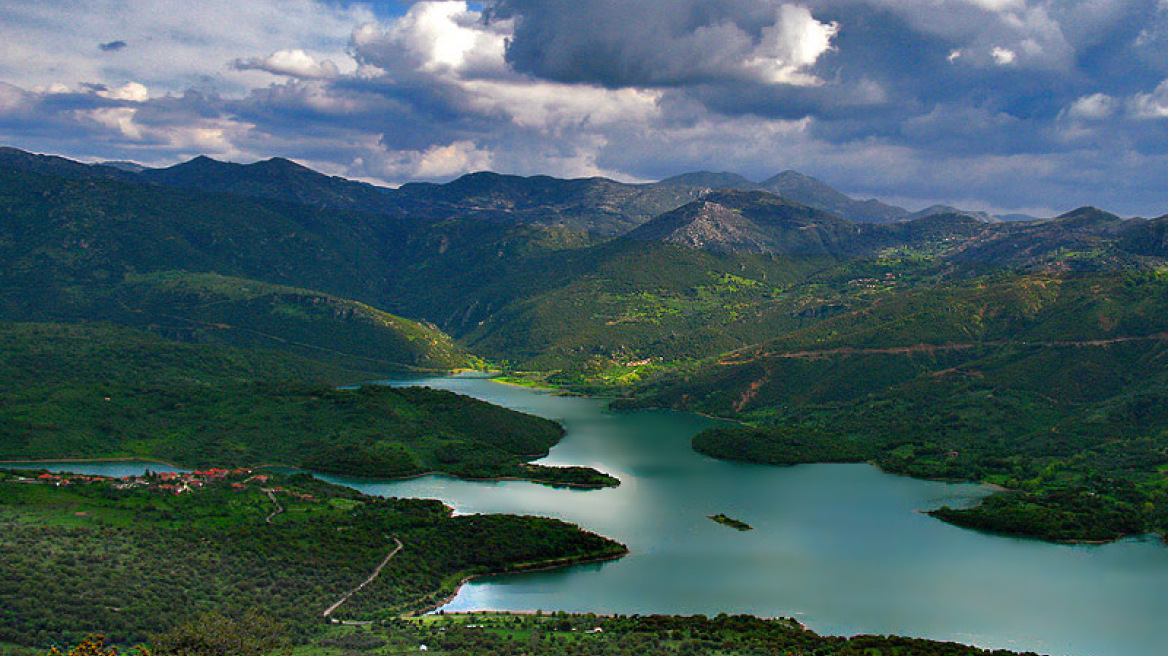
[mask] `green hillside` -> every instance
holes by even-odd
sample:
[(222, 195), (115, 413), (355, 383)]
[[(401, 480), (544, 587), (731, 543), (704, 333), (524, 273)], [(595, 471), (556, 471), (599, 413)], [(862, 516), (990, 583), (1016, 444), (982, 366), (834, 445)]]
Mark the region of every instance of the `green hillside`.
[[(504, 515), (451, 516), (451, 509), (436, 501), (375, 498), (305, 476), (234, 474), (167, 480), (159, 476), (117, 480), (65, 476), (42, 483), (35, 475), (0, 470), (0, 553), (4, 553), (4, 573), (0, 585), (0, 643), (40, 647), (76, 643), (88, 633), (101, 633), (120, 643), (138, 642), (211, 613), (236, 617), (252, 611), (280, 624), (283, 642), (299, 643), (324, 629), (323, 612), (363, 581), (384, 561), (384, 570), (331, 615), (339, 619), (371, 619), (428, 607), (451, 593), (466, 576), (617, 557), (626, 552), (621, 545), (558, 520)], [(177, 482), (186, 490), (176, 495)]]
[(368, 305), (311, 290), (210, 273), (164, 271), (144, 274), (128, 273), (118, 282), (62, 284), (56, 287), (9, 294), (0, 305), (8, 317), (44, 321), (101, 321), (139, 328), (179, 341), (283, 350), (351, 369), (381, 372), (404, 371), (435, 371), (474, 367), (479, 363), (436, 327), (385, 313)]
[[(804, 324), (806, 318), (793, 316), (777, 305), (794, 281), (825, 264), (815, 260), (796, 261), (746, 255), (719, 254), (664, 244), (620, 241), (543, 261), (542, 268), (554, 266), (561, 274), (507, 304), (460, 339), (473, 351), (497, 361), (504, 360), (521, 370), (561, 371), (558, 379), (568, 382), (602, 381), (632, 373), (648, 364), (628, 366), (628, 362), (647, 360), (658, 366), (705, 357), (754, 343), (774, 333), (773, 321), (788, 329)], [(538, 262), (528, 268), (533, 273), (541, 267)]]
[(0, 324), (0, 371), (7, 382), (0, 396), (0, 460), (15, 460), (136, 457), (156, 459), (188, 467), (229, 467), (279, 464), (358, 476), (399, 477), (438, 471), (470, 478), (521, 478), (554, 484), (593, 486), (616, 484), (614, 479), (584, 468), (553, 468), (529, 465), (527, 461), (544, 456), (563, 434), (558, 424), (447, 392), (418, 388), (365, 387), (339, 390), (329, 382), (355, 373), (328, 369), (316, 362), (285, 353), (169, 342), (149, 334), (111, 326), (39, 324)]
[[(501, 305), (468, 332), (450, 331), (473, 352), (523, 371), (556, 372), (551, 380), (588, 389), (620, 387), (636, 382), (658, 370), (667, 370), (804, 330), (910, 289), (927, 287), (954, 275), (948, 265), (923, 259), (841, 260), (827, 255), (809, 256), (716, 252), (660, 242), (622, 239), (584, 249), (555, 253), (519, 263), (483, 293), (483, 297), (501, 299)], [(555, 276), (540, 275), (555, 270)]]
[[(0, 168), (0, 258), (7, 264), (0, 272), (0, 319), (106, 318), (66, 312), (106, 286), (118, 285), (138, 275), (167, 272), (209, 273), (301, 289), (357, 301), (392, 313), (430, 321), (451, 332), (466, 331), (521, 291), (499, 282), (513, 279), (517, 264), (550, 253), (572, 250), (590, 244), (588, 236), (562, 228), (502, 224), (478, 219), (404, 217), (336, 210), (282, 201), (175, 189), (100, 179), (71, 179)], [(483, 297), (492, 286), (500, 291), (498, 298)]]
[(901, 294), (766, 343), (719, 358), (678, 377), (646, 386), (637, 405), (665, 405), (742, 418), (759, 427), (711, 431), (695, 438), (695, 448), (718, 457), (783, 464), (828, 461), (874, 461), (887, 470), (920, 477), (993, 482), (1023, 493), (1000, 496), (978, 510), (938, 512), (948, 520), (989, 529), (1067, 540), (1111, 539), (1125, 534), (1168, 530), (1168, 416), (1158, 410), (1168, 399), (1167, 280), (1158, 275), (1035, 275), (990, 278)]

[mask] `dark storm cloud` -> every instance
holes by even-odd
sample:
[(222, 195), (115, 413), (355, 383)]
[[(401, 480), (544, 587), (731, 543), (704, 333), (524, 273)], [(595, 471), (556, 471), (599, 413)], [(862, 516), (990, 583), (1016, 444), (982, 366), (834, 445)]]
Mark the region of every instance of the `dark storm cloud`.
[[(690, 90), (716, 111), (788, 118), (797, 114), (829, 120), (863, 106), (869, 112), (881, 104), (894, 117), (914, 108), (926, 114), (937, 104), (989, 105), (1020, 117), (1055, 117), (1073, 99), (1093, 92), (1133, 93), (1155, 87), (1168, 73), (1168, 46), (1164, 7), (1155, 0), (1037, 2), (973, 0), (813, 0), (801, 3), (655, 0), (633, 3), (616, 0), (499, 0), (487, 16), (515, 22), (506, 60), (517, 70), (548, 80), (616, 87), (669, 87)], [(792, 84), (735, 66), (750, 53), (766, 52), (780, 69), (782, 56), (819, 84)], [(829, 36), (828, 47), (813, 47), (793, 56), (810, 36)], [(708, 40), (704, 36), (721, 31), (738, 39)], [(761, 46), (768, 29), (775, 36), (773, 49)]]
[(277, 85), (254, 91), (248, 98), (231, 104), (231, 109), (238, 118), (264, 126), (264, 129), (292, 134), (298, 131), (325, 129), (342, 123), (346, 129), (368, 134), (378, 134), (383, 145), (390, 150), (418, 150), (437, 143), (445, 143), (490, 132), (496, 123), (459, 110), (456, 99), (421, 85), (394, 85), (389, 90), (383, 82), (352, 79), (328, 85), (294, 82)]
[(515, 20), (514, 32), (507, 49), (507, 60), (516, 70), (550, 80), (615, 87), (681, 86), (730, 79), (748, 81), (805, 84), (811, 81), (806, 71), (827, 48), (836, 26), (816, 21), (809, 10), (797, 4), (766, 0), (646, 0), (633, 3), (616, 0), (500, 0), (488, 15), (494, 20)]

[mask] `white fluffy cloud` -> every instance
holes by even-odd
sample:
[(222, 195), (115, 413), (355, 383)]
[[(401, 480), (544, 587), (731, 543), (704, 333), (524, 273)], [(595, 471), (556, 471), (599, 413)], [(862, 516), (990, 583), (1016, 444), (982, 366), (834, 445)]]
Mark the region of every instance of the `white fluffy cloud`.
[(1078, 120), (1098, 121), (1113, 118), (1118, 104), (1115, 98), (1103, 93), (1096, 93), (1078, 98), (1062, 113), (1062, 117)]
[(1129, 109), (1135, 118), (1144, 119), (1163, 119), (1168, 118), (1168, 80), (1164, 80), (1153, 91), (1146, 93), (1139, 93), (1132, 97), (1129, 103)]
[(387, 71), (409, 63), (423, 73), (448, 73), (462, 76), (506, 73), (505, 49), (511, 26), (508, 22), (485, 24), (481, 12), (472, 10), (465, 2), (454, 1), (416, 2), (404, 16), (394, 22), (383, 32), (367, 26), (355, 34), (353, 40), (355, 46), (365, 59)]
[(149, 100), (150, 95), (148, 88), (144, 85), (137, 82), (129, 82), (123, 86), (111, 89), (107, 88), (97, 90), (97, 95), (116, 100), (122, 100), (140, 103)]
[(300, 49), (278, 51), (266, 57), (237, 58), (231, 64), (235, 70), (255, 70), (264, 71), (275, 75), (286, 76), (304, 79), (323, 79), (337, 77), (340, 72), (336, 64), (329, 60), (319, 61), (308, 53)]
[(1007, 48), (995, 47), (991, 51), (991, 56), (996, 64), (1003, 66), (1007, 66), (1016, 62), (1017, 58), (1017, 54), (1013, 51)]
[(473, 141), (459, 141), (444, 145), (435, 145), (423, 151), (400, 151), (384, 158), (382, 166), (384, 176), (399, 179), (423, 179), (442, 178), (464, 173), (491, 169), (495, 159), (490, 151), (480, 149)]
[(761, 38), (756, 46), (750, 49), (743, 63), (743, 71), (749, 79), (775, 84), (817, 84), (821, 81), (808, 71), (831, 46), (832, 41), (839, 29), (839, 24), (819, 22), (806, 7), (783, 4), (776, 9), (775, 22), (763, 29)]

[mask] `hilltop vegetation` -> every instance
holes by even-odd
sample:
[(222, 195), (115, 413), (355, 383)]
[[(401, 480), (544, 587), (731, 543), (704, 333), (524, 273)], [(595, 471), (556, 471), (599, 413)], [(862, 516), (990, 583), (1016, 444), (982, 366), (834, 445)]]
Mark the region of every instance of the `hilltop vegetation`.
[(558, 520), (502, 515), (451, 516), (451, 510), (435, 501), (373, 498), (305, 476), (274, 476), (262, 481), (240, 475), (177, 495), (156, 486), (132, 486), (109, 480), (58, 486), (19, 481), (20, 474), (0, 470), (0, 548), (5, 572), (0, 579), (0, 643), (39, 646), (76, 643), (88, 632), (101, 632), (117, 642), (138, 642), (209, 613), (236, 615), (256, 609), (285, 625), (284, 636), (297, 643), (322, 630), (324, 610), (366, 578), (400, 542), (401, 548), (375, 579), (332, 615), (340, 619), (371, 619), (426, 608), (450, 593), (466, 576), (519, 570), (551, 564), (620, 557), (623, 546)]

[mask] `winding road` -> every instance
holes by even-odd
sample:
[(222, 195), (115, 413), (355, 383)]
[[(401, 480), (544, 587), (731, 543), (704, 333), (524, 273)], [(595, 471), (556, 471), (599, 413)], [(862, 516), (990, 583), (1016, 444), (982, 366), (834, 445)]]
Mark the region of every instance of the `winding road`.
[(366, 579), (354, 588), (346, 593), (337, 601), (326, 609), (321, 616), (328, 619), (335, 611), (352, 597), (357, 592), (376, 579), (383, 569), (390, 561), (393, 557), (403, 549), (403, 545), (397, 537), (393, 538), (396, 546), (374, 570)]
[(284, 511), (284, 507), (277, 500), (273, 491), (269, 489), (263, 489), (267, 494), (276, 507), (276, 509), (266, 517), (266, 523), (270, 524), (272, 523), (272, 519)]

